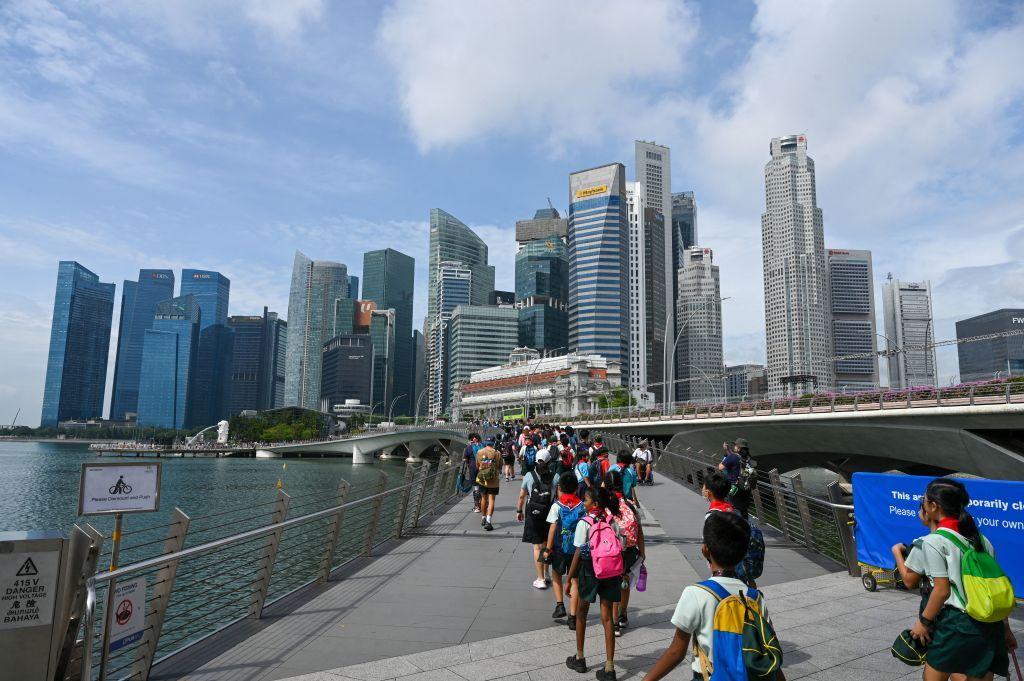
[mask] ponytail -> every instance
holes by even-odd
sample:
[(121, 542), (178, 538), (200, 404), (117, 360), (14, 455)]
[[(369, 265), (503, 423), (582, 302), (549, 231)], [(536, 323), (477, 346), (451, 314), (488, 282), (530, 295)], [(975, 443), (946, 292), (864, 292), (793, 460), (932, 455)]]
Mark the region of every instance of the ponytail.
[(928, 500), (937, 504), (941, 509), (944, 515), (957, 519), (959, 532), (977, 551), (984, 551), (984, 544), (974, 518), (967, 510), (970, 502), (970, 498), (965, 486), (958, 480), (951, 478), (937, 478), (929, 484), (925, 495)]
[(599, 508), (611, 513), (614, 517), (619, 517), (621, 513), (620, 503), (618, 498), (612, 491), (605, 487), (601, 487), (596, 489), (596, 495), (595, 500)]

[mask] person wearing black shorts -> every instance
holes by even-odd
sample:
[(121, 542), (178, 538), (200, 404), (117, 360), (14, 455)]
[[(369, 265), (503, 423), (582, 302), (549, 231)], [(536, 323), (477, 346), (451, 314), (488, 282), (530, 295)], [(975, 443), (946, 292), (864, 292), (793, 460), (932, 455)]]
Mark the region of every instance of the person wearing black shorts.
[[(550, 528), (547, 518), (553, 493), (553, 477), (550, 471), (548, 450), (540, 450), (537, 456), (535, 468), (524, 476), (516, 509), (517, 520), (524, 523), (524, 528), (522, 541), (533, 545), (533, 559), (538, 578), (532, 583), (536, 589), (545, 589), (550, 581), (547, 577), (547, 564), (542, 561), (542, 550), (547, 541)], [(526, 517), (524, 507), (528, 499), (541, 492), (545, 492), (549, 505), (544, 508), (539, 516), (530, 515)]]
[(481, 525), (488, 531), (493, 531), (492, 519), (501, 478), (501, 456), (494, 448), (490, 440), (487, 445), (478, 451), (476, 457), (478, 471), (476, 481), (481, 490)]

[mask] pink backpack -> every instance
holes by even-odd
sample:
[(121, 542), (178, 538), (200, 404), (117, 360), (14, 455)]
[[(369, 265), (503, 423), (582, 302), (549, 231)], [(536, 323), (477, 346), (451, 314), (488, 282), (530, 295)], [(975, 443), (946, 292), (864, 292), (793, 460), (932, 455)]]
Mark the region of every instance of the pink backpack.
[(639, 540), (639, 533), (637, 517), (631, 504), (621, 498), (620, 503), (620, 514), (616, 519), (626, 547), (634, 547), (638, 546)]
[(603, 515), (597, 519), (589, 514), (583, 518), (590, 525), (589, 540), (589, 547), (595, 575), (599, 579), (618, 578), (624, 573), (624, 564), (622, 554), (623, 547), (614, 527), (607, 516)]

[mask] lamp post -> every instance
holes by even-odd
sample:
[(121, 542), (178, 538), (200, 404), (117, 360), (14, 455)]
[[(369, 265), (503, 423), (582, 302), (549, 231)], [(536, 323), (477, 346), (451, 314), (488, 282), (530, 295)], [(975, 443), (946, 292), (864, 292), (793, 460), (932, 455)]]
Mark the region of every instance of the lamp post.
[(418, 425), (418, 415), (421, 402), (424, 396), (427, 392), (429, 388), (424, 388), (417, 399), (415, 407), (414, 425)]
[[(526, 389), (524, 415), (524, 421), (528, 421), (529, 419), (531, 379), (534, 374), (539, 369), (542, 364), (543, 359), (546, 359), (547, 351), (545, 351), (545, 356), (538, 359), (537, 364), (531, 372), (527, 375), (526, 384)], [(567, 349), (566, 346), (561, 346), (550, 351), (552, 353), (556, 352), (560, 350)]]
[(719, 393), (715, 387), (714, 381), (711, 380), (711, 378), (704, 370), (697, 366), (685, 363), (679, 363), (683, 366), (686, 366), (695, 369), (702, 374), (702, 376), (711, 388), (714, 400), (724, 402), (725, 400), (719, 397)]
[(406, 394), (402, 394), (397, 396), (392, 400), (388, 413), (388, 422), (392, 422), (393, 410), (398, 400), (406, 396)]
[[(704, 303), (693, 310), (687, 315), (680, 327), (675, 337), (672, 347), (671, 353), (664, 365), (663, 386), (667, 386), (670, 388), (663, 395), (663, 402), (675, 401), (674, 389), (675, 379), (675, 373), (674, 368), (677, 346), (686, 325), (695, 314), (707, 308), (711, 301), (707, 299)], [(732, 298), (727, 296), (716, 299), (719, 305), (723, 302)], [(668, 400), (669, 395), (671, 395), (671, 400)], [(667, 330), (667, 319), (666, 321), (666, 332)]]

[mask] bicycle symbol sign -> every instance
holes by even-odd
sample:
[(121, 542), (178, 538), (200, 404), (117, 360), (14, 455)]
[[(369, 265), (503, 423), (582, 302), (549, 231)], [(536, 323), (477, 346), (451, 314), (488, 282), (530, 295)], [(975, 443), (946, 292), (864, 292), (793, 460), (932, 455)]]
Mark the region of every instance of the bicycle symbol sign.
[(126, 494), (130, 494), (133, 488), (125, 482), (122, 475), (119, 477), (117, 482), (109, 488), (109, 493), (113, 495)]

